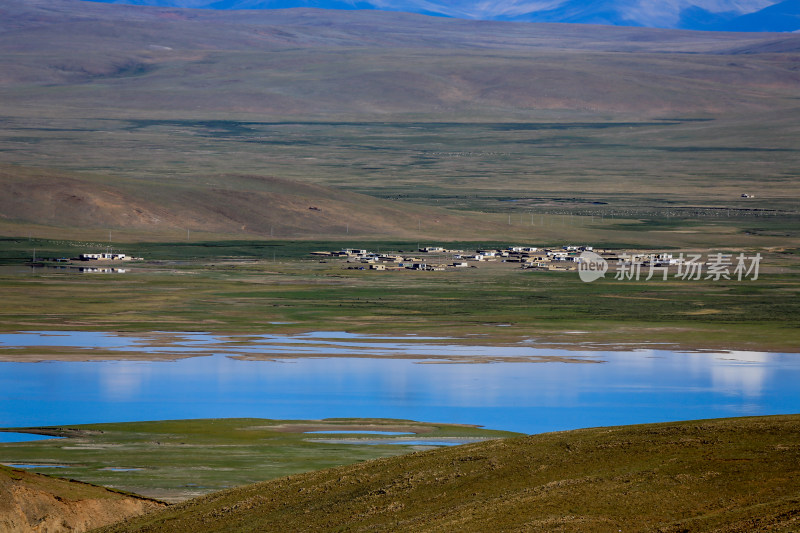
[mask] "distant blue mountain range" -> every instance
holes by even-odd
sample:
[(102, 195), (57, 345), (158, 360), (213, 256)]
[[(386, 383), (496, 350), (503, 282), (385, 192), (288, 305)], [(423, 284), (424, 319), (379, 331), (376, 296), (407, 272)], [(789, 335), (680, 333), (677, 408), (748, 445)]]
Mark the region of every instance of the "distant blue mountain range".
[(305, 7), (331, 9), (365, 9), (407, 12), (465, 19), (595, 24), (721, 31), (766, 32), (800, 32), (800, 0), (684, 0), (408, 0), (91, 0), (105, 3), (226, 10), (255, 9), (271, 9)]
[(712, 16), (707, 24), (698, 24), (692, 29), (702, 29), (749, 32), (763, 32), (767, 31), (780, 32), (795, 32), (800, 30), (800, 0), (785, 0), (755, 12), (735, 17), (728, 20), (715, 20)]

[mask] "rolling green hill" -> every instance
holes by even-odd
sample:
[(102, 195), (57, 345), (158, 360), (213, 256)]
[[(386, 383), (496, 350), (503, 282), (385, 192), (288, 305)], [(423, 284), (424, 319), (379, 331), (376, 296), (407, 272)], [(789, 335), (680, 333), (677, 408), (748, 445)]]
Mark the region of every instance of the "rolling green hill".
[(660, 531), (664, 532), (701, 531), (747, 532), (796, 530), (800, 519), (800, 481), (798, 435), (800, 416), (794, 415), (587, 429), (486, 442), (378, 460), (290, 477), (218, 493), (176, 505), (167, 510), (107, 527), (103, 532), (134, 532), (353, 531)]

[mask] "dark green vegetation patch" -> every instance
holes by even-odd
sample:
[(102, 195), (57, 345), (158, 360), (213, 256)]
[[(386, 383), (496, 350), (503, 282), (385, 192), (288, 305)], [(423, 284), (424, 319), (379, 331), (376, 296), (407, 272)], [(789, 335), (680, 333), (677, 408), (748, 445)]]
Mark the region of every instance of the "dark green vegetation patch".
[[(381, 457), (391, 456), (431, 447), (423, 445), (399, 445), (396, 437), (375, 432), (398, 432), (411, 434), (415, 441), (451, 441), (455, 443), (519, 435), (512, 432), (487, 430), (471, 426), (423, 423), (405, 420), (368, 419), (328, 419), (324, 420), (208, 419), (78, 425), (66, 427), (33, 428), (31, 432), (68, 438), (31, 442), (0, 444), (0, 463), (57, 465), (63, 468), (44, 468), (39, 471), (133, 492), (168, 501), (176, 501), (222, 489), (307, 471), (316, 470)], [(338, 431), (354, 432), (341, 435)]]

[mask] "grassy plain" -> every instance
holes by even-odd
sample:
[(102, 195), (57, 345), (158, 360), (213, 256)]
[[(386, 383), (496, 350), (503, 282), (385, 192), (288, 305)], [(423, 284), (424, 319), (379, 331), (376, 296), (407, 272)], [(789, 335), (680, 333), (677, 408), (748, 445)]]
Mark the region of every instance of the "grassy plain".
[[(383, 211), (407, 209), (392, 227), (384, 228), (384, 237), (406, 234), (468, 237), (466, 220), (455, 220), (447, 227), (432, 222), (444, 213), (405, 205), (414, 204), (486, 213), (473, 220), (500, 224), (489, 229), (471, 225), (474, 237), (535, 230), (552, 233), (542, 215), (582, 215), (590, 218), (583, 225), (599, 234), (614, 219), (640, 219), (675, 230), (675, 225), (759, 228), (765, 221), (798, 227), (796, 168), (800, 162), (794, 123), (776, 117), (768, 130), (761, 130), (758, 116), (728, 118), (613, 121), (563, 115), (558, 122), (537, 121), (535, 117), (517, 123), (345, 122), (264, 122), (192, 120), (113, 120), (99, 129), (94, 120), (65, 119), (64, 132), (54, 133), (22, 119), (5, 120), (3, 161), (20, 166), (4, 168), (8, 188), (22, 179), (30, 185), (33, 174), (48, 177), (53, 195), (63, 188), (94, 215), (80, 218), (64, 206), (52, 212), (42, 210), (52, 203), (42, 197), (18, 214), (13, 204), (4, 208), (18, 220), (33, 223), (37, 214), (42, 222), (119, 230), (137, 228), (154, 233), (225, 232), (229, 234), (313, 238), (325, 234), (346, 238), (345, 232), (378, 234), (370, 202), (327, 190), (308, 190), (309, 183), (395, 201), (394, 205), (372, 202)], [(225, 202), (241, 201), (238, 195), (272, 192), (255, 176), (275, 176), (297, 183), (294, 193), (306, 204), (290, 214), (293, 220), (270, 216), (286, 206), (276, 206), (246, 216), (225, 209)], [(301, 223), (307, 209), (327, 196), (360, 204), (347, 207), (320, 206), (339, 220), (318, 220), (316, 228)], [(116, 201), (114, 212), (107, 213), (111, 200), (97, 201), (91, 193), (107, 189)], [(221, 224), (212, 206), (239, 224)], [(146, 158), (134, 146), (169, 147), (148, 149)], [(187, 205), (174, 202), (177, 195), (194, 200)], [(512, 228), (501, 227), (510, 214)], [(281, 200), (264, 197), (262, 205)], [(755, 194), (755, 198), (741, 199), (743, 193)]]
[[(460, 425), (422, 423), (403, 420), (361, 419), (328, 419), (320, 421), (248, 419), (212, 419), (79, 425), (53, 428), (34, 428), (34, 432), (67, 438), (0, 445), (0, 461), (6, 464), (46, 464), (66, 466), (62, 468), (42, 468), (37, 471), (132, 492), (167, 501), (178, 501), (220, 490), (299, 473), (422, 450), (430, 446), (392, 444), (393, 436), (369, 435), (376, 431), (407, 432), (419, 439), (468, 441), (515, 436), (519, 434)], [(383, 440), (386, 444), (320, 442), (308, 439), (343, 439)], [(309, 431), (332, 431), (332, 434), (305, 434)], [(335, 431), (353, 431), (347, 435), (338, 435)]]
[(383, 459), (309, 473), (217, 493), (104, 529), (108, 532), (173, 532), (322, 530), (329, 531), (519, 531), (716, 531), (737, 532), (797, 530), (800, 483), (797, 436), (800, 425), (799, 415), (792, 415), (585, 429), (486, 442)]
[[(132, 270), (124, 274), (94, 275), (61, 270), (31, 268), (20, 265), (31, 243), (24, 239), (5, 243), (0, 283), (5, 305), (0, 310), (0, 329), (6, 331), (29, 330), (192, 331), (247, 333), (341, 330), (364, 333), (421, 333), (462, 338), (482, 334), (485, 342), (512, 342), (525, 338), (582, 349), (611, 345), (628, 346), (659, 344), (672, 347), (798, 351), (799, 283), (797, 250), (766, 254), (758, 280), (616, 280), (611, 277), (584, 284), (575, 272), (535, 272), (496, 262), (450, 272), (374, 271), (346, 270), (344, 261), (307, 259), (308, 251), (329, 248), (337, 243), (290, 241), (171, 243), (129, 244), (123, 251), (149, 257), (147, 263), (125, 265)], [(84, 242), (38, 241), (42, 255), (74, 254)], [(347, 243), (377, 249), (415, 249), (416, 242)], [(500, 243), (453, 243), (465, 247)]]

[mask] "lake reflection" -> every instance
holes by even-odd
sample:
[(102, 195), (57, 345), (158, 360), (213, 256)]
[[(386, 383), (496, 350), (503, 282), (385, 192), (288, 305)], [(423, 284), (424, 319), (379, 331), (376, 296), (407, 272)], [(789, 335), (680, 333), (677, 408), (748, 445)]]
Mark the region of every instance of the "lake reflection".
[[(270, 361), (231, 359), (229, 346), (212, 355), (169, 361), (134, 361), (0, 363), (0, 426), (9, 427), (165, 419), (226, 417), (255, 417), (281, 419), (310, 419), (336, 417), (380, 417), (483, 425), (490, 428), (532, 433), (583, 427), (691, 419), (800, 412), (800, 357), (796, 354), (744, 352), (717, 353), (687, 353), (653, 350), (622, 352), (579, 352), (537, 349), (529, 344), (520, 347), (460, 346), (468, 353), (528, 353), (603, 361), (599, 364), (494, 362), (490, 364), (421, 364), (426, 358), (400, 359), (386, 357), (386, 351), (394, 353), (407, 343), (415, 353), (433, 349), (423, 340), (403, 338), (392, 344), (384, 337), (374, 357), (369, 357), (370, 345), (357, 337), (327, 337), (332, 349), (357, 349), (359, 357), (327, 357), (321, 348), (305, 357)], [(305, 354), (320, 337), (296, 336), (274, 340), (276, 353), (292, 344), (300, 344)], [(139, 339), (109, 337), (110, 348), (143, 344)], [(206, 337), (186, 336), (194, 347), (211, 342)], [(21, 346), (9, 340), (10, 335), (0, 335), (0, 346)], [(248, 344), (235, 353), (256, 349)]]

